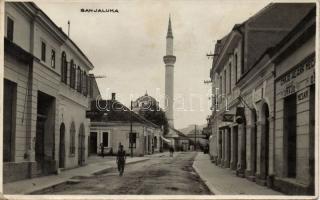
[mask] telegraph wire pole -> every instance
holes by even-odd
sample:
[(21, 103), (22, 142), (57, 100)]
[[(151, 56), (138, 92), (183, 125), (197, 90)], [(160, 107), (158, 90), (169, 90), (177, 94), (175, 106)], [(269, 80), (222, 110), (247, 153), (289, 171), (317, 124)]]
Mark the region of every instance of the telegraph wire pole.
[(197, 140), (196, 133), (196, 123), (195, 126), (195, 151), (197, 151), (196, 138)]
[(130, 156), (133, 157), (133, 140), (132, 125), (132, 115), (133, 103), (131, 100), (130, 115), (130, 129), (129, 138), (129, 142), (131, 153), (130, 151)]
[(68, 37), (70, 37), (70, 20), (68, 20)]

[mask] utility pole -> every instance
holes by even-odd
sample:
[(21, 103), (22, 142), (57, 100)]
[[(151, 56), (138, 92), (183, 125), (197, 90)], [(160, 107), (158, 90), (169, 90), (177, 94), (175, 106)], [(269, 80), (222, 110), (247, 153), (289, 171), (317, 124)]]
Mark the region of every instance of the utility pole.
[(68, 37), (70, 37), (70, 21), (68, 19)]
[(130, 128), (129, 139), (129, 143), (131, 152), (130, 154), (132, 158), (133, 156), (133, 140), (132, 125), (132, 116), (133, 102), (131, 101), (130, 116)]
[(195, 151), (197, 151), (196, 138), (197, 140), (196, 135), (196, 123), (195, 126)]

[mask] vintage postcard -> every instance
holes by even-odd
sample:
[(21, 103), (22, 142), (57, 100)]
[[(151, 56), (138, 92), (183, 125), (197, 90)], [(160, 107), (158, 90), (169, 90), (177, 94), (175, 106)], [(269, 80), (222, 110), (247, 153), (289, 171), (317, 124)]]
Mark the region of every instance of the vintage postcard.
[(2, 26), (1, 61), (1, 129), (2, 197), (11, 199), (58, 198), (96, 199), (139, 198), (174, 199), (261, 198), (267, 199), (288, 198), (315, 199), (318, 195), (319, 88), (318, 39), (318, 1), (303, 1), (205, 0), (139, 0), (49, 1), (2, 1), (0, 8)]

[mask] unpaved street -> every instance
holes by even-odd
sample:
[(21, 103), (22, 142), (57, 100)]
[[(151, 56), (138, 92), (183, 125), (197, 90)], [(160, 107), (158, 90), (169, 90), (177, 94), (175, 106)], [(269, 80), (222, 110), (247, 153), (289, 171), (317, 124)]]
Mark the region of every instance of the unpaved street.
[(196, 153), (192, 152), (193, 153), (182, 153), (172, 158), (167, 155), (150, 159), (150, 160), (126, 166), (125, 172), (123, 177), (119, 177), (117, 170), (113, 169), (104, 174), (88, 177), (74, 177), (81, 182), (78, 183), (61, 185), (49, 190), (41, 192), (44, 194), (144, 194), (167, 195), (179, 195), (192, 194), (196, 195), (207, 194), (211, 194), (206, 186), (192, 168), (193, 161)]

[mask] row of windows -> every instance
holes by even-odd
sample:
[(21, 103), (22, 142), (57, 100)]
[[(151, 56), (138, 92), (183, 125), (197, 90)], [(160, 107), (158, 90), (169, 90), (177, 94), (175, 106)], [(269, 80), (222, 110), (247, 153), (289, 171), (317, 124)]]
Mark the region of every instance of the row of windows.
[[(14, 22), (12, 18), (8, 16), (7, 19), (7, 32), (6, 30), (7, 35), (7, 39), (13, 42), (14, 36)], [(44, 62), (46, 62), (46, 44), (43, 40), (41, 43), (41, 60)], [(52, 49), (51, 52), (51, 60), (50, 64), (52, 68), (55, 68), (56, 62), (56, 53), (54, 49)]]
[[(228, 65), (224, 70), (219, 76), (219, 85), (220, 93), (224, 95), (231, 93), (232, 89), (232, 85), (233, 87), (236, 83), (238, 79), (238, 57), (236, 53), (233, 58), (234, 64), (233, 68), (231, 62)], [(236, 75), (235, 76), (233, 83), (232, 81), (233, 79), (232, 74)]]
[[(46, 62), (46, 43), (42, 41), (41, 44), (41, 60), (44, 62)], [(50, 64), (52, 68), (55, 68), (56, 64), (56, 53), (54, 49), (51, 49), (51, 51)]]
[[(47, 50), (46, 44), (43, 40), (41, 43), (41, 60), (44, 62), (46, 62), (46, 53), (47, 55), (46, 48)], [(51, 67), (54, 68), (56, 67), (56, 53), (54, 49), (51, 49), (51, 53), (50, 62)]]
[[(89, 79), (85, 71), (81, 70), (80, 66), (77, 67), (72, 58), (70, 62), (67, 61), (66, 53), (62, 51), (61, 60), (61, 81), (66, 84), (69, 84), (70, 88), (76, 89), (79, 93), (83, 93), (86, 97), (88, 90), (88, 79)], [(42, 41), (41, 48), (41, 60), (45, 62), (46, 60), (46, 44)], [(51, 55), (51, 67), (55, 68), (55, 60), (56, 54), (54, 50), (52, 50)], [(68, 82), (68, 74), (69, 76), (69, 83)]]
[[(7, 39), (13, 42), (14, 36), (14, 22), (12, 18), (8, 16), (7, 19), (7, 32), (6, 30), (7, 35)], [(43, 40), (41, 43), (41, 60), (44, 62), (46, 62), (46, 44)], [(51, 60), (50, 64), (52, 68), (55, 68), (56, 62), (56, 53), (54, 49), (52, 49), (51, 52)]]
[[(66, 84), (69, 84), (70, 87), (77, 90), (79, 93), (83, 93), (86, 97), (88, 93), (89, 84), (91, 85), (89, 80), (90, 80), (89, 76), (87, 75), (85, 71), (81, 70), (80, 66), (77, 66), (74, 62), (72, 58), (69, 63), (67, 62), (66, 53), (62, 51), (61, 62), (61, 81)], [(69, 83), (68, 80), (68, 74), (69, 76)]]
[[(77, 67), (72, 58), (69, 63), (68, 63), (65, 52), (62, 52), (61, 59), (61, 81), (66, 84), (69, 84), (70, 88), (76, 89), (79, 93), (83, 93), (86, 97), (87, 96), (88, 90), (88, 81), (89, 77), (87, 75), (85, 71), (81, 70), (80, 66)], [(46, 44), (42, 41), (41, 48), (41, 60), (45, 62), (46, 62)], [(51, 55), (51, 67), (55, 69), (56, 58), (56, 54), (54, 50), (52, 50)], [(69, 76), (69, 83), (68, 82), (68, 74)]]
[[(69, 84), (70, 88), (76, 89), (79, 93), (83, 93), (86, 97), (88, 93), (89, 79), (85, 71), (81, 70), (80, 66), (76, 67), (76, 65), (73, 60), (69, 61), (69, 67), (68, 64), (65, 52), (62, 52), (61, 59), (61, 81), (66, 84)], [(7, 39), (11, 41), (13, 41), (14, 31), (14, 22), (12, 18), (8, 17), (7, 18)], [(47, 60), (46, 55), (47, 57), (47, 46), (46, 44), (43, 40), (41, 43), (41, 61), (46, 62)], [(56, 67), (56, 53), (54, 49), (51, 49), (51, 53), (50, 62), (51, 67), (54, 68)], [(68, 72), (69, 74), (69, 83), (68, 82)]]

